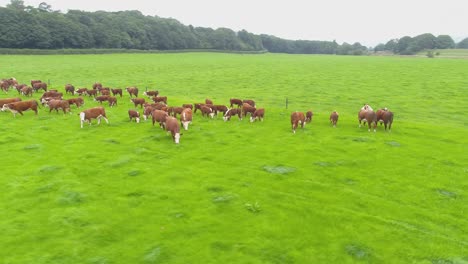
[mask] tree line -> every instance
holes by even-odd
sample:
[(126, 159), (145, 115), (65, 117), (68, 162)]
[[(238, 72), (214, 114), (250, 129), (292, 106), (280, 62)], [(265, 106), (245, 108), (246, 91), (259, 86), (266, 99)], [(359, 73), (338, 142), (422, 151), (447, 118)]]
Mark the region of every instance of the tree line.
[(425, 33), (414, 37), (407, 36), (401, 37), (403, 38), (389, 40), (386, 44), (381, 43), (374, 48), (374, 51), (378, 52), (381, 51), (387, 51), (392, 52), (396, 54), (407, 55), (412, 55), (424, 50), (441, 49), (451, 49), (455, 48), (464, 49), (468, 49), (468, 37), (457, 43), (448, 35), (443, 35), (435, 36), (429, 33)]
[(262, 51), (288, 53), (361, 55), (367, 53), (367, 48), (359, 43), (350, 44), (344, 43), (340, 45), (334, 41), (288, 40), (269, 35), (257, 35), (243, 30), (236, 32), (227, 28), (220, 28), (216, 29), (201, 27), (187, 26), (174, 19), (155, 16), (146, 16), (137, 11), (103, 12), (105, 11), (90, 12), (75, 10), (70, 10), (66, 13), (52, 10), (51, 6), (44, 2), (37, 7), (27, 6), (20, 0), (13, 0), (5, 7), (0, 7), (0, 48), (37, 49), (118, 49), (161, 50), (202, 49), (240, 51)]

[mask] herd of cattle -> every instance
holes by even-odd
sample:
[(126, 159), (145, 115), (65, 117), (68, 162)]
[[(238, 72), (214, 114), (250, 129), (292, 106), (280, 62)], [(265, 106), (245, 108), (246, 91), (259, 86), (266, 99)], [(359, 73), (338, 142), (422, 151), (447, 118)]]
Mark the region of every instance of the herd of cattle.
[[(257, 108), (254, 100), (245, 100), (230, 98), (230, 106), (213, 104), (210, 99), (206, 99), (204, 103), (184, 104), (180, 107), (176, 106), (167, 106), (167, 96), (160, 96), (158, 91), (146, 91), (142, 94), (150, 98), (152, 102), (147, 102), (145, 98), (138, 97), (138, 87), (127, 87), (126, 89), (134, 106), (142, 108), (144, 121), (151, 118), (153, 126), (157, 122), (160, 127), (171, 133), (174, 142), (178, 144), (181, 136), (179, 122), (186, 131), (192, 120), (192, 115), (199, 110), (203, 116), (212, 118), (222, 111), (224, 121), (229, 121), (232, 116), (238, 116), (240, 121), (250, 113), (250, 121), (263, 120), (265, 112), (265, 108)], [(70, 106), (75, 104), (78, 109), (85, 103), (83, 97), (87, 96), (100, 103), (108, 102), (109, 107), (117, 106), (117, 96), (123, 97), (122, 90), (103, 87), (101, 83), (94, 83), (91, 89), (83, 88), (76, 89), (72, 84), (65, 85), (65, 94), (78, 95), (78, 97), (63, 99), (63, 93), (56, 90), (47, 90), (47, 84), (39, 80), (31, 80), (31, 86), (18, 83), (15, 78), (0, 80), (0, 87), (5, 93), (14, 88), (22, 96), (31, 97), (35, 91), (44, 90), (39, 103), (33, 99), (23, 101), (20, 97), (0, 99), (0, 106), (2, 111), (10, 110), (15, 117), (17, 113), (22, 115), (25, 110), (33, 110), (37, 116), (39, 104), (49, 108), (49, 112), (61, 110), (65, 113), (70, 112)], [(374, 112), (370, 106), (366, 104), (361, 109), (358, 114), (359, 125), (368, 123), (369, 132), (373, 126), (374, 133), (378, 122), (385, 124), (385, 129), (390, 131), (393, 120), (393, 113), (386, 108)], [(104, 107), (100, 106), (84, 110), (79, 113), (81, 129), (85, 121), (90, 124), (92, 119), (96, 119), (99, 125), (102, 118), (109, 124)], [(305, 112), (293, 112), (290, 117), (293, 134), (299, 125), (303, 128), (305, 124), (312, 121), (313, 111)], [(136, 110), (130, 109), (128, 113), (130, 121), (134, 119), (138, 124), (140, 121), (140, 113)], [(330, 123), (335, 127), (338, 121), (339, 114), (335, 111), (330, 114)]]

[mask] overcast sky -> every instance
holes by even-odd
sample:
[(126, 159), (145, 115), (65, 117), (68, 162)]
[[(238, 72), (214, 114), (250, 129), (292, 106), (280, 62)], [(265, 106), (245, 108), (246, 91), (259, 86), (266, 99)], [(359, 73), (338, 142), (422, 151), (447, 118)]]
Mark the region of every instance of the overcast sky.
[[(323, 40), (352, 43), (357, 42), (367, 46), (374, 46), (379, 43), (384, 43), (393, 38), (398, 38), (406, 35), (415, 36), (424, 33), (431, 33), (435, 35), (446, 34), (458, 41), (468, 36), (468, 0), (446, 0), (442, 1), (426, 0), (292, 0), (285, 1), (275, 0), (234, 0), (228, 1), (214, 0), (64, 0), (25, 0), (25, 5), (37, 6), (44, 1), (52, 6), (52, 10), (59, 10), (65, 13), (70, 9), (93, 11), (101, 10), (108, 11), (138, 10), (146, 15), (157, 16), (165, 18), (174, 18), (187, 25), (216, 28), (225, 27), (238, 31), (243, 29), (256, 34), (268, 34), (287, 39)], [(6, 6), (11, 0), (0, 0), (0, 6)]]

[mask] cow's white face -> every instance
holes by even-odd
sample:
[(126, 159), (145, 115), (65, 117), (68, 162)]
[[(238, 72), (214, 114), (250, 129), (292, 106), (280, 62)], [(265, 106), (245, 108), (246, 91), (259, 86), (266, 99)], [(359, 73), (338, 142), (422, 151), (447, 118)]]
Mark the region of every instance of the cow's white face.
[(140, 122), (140, 118), (138, 117), (136, 117), (136, 123), (139, 123)]
[(5, 111), (9, 109), (10, 108), (6, 105), (8, 104), (4, 104), (2, 108), (1, 107), (1, 111)]
[(179, 144), (180, 137), (180, 133), (176, 133), (174, 136), (174, 142), (177, 144)]
[(185, 130), (188, 130), (188, 126), (190, 122), (191, 121), (186, 121), (182, 122), (182, 124)]

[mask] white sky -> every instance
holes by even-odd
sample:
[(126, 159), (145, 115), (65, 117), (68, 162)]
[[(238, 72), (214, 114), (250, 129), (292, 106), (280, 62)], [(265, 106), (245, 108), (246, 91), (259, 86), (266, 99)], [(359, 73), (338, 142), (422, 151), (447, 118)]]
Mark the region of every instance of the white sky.
[[(428, 0), (292, 0), (285, 1), (275, 0), (234, 0), (228, 1), (216, 0), (63, 0), (25, 0), (25, 5), (31, 5), (37, 7), (39, 3), (45, 2), (51, 5), (53, 10), (60, 10), (65, 13), (69, 9), (92, 11), (102, 10), (107, 11), (138, 10), (146, 15), (157, 16), (165, 18), (174, 18), (186, 25), (215, 28), (224, 27), (238, 31), (243, 29), (256, 34), (268, 34), (287, 39), (322, 40), (353, 43), (358, 42), (367, 46), (374, 46), (379, 43), (384, 43), (391, 39), (408, 35), (412, 37), (424, 33), (431, 33), (435, 35), (444, 34), (450, 35), (456, 42), (468, 36), (468, 0), (446, 0), (442, 1)], [(0, 6), (6, 6), (11, 0), (0, 0)]]

